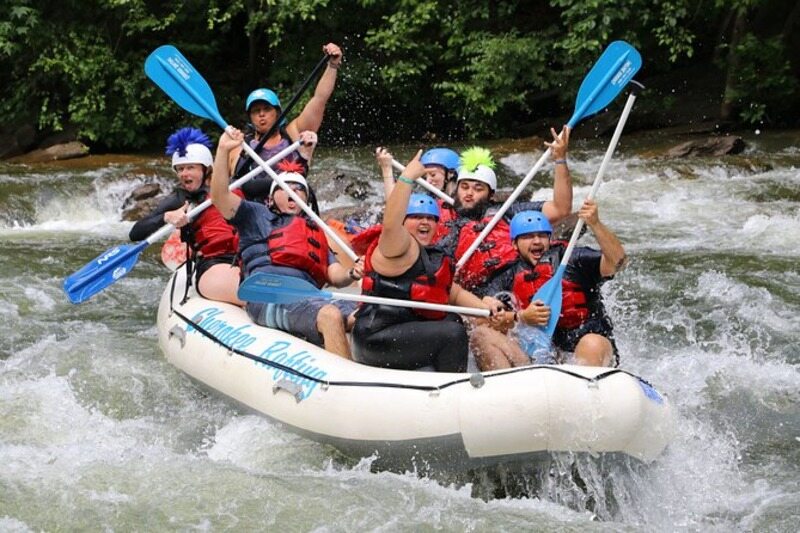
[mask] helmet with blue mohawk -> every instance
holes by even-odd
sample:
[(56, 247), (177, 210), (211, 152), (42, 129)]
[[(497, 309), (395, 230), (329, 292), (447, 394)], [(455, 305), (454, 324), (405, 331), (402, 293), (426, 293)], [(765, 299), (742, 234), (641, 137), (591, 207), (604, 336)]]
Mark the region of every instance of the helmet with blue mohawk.
[(185, 127), (178, 130), (167, 138), (166, 155), (172, 155), (172, 165), (174, 170), (177, 165), (186, 164), (200, 164), (207, 168), (213, 166), (213, 157), (210, 150), (212, 144), (208, 136), (199, 129), (190, 127)]

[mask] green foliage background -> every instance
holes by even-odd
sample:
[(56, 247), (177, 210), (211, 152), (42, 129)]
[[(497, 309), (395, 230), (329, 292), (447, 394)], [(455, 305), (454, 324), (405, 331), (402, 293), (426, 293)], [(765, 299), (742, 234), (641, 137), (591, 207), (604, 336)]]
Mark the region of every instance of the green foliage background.
[[(614, 39), (625, 39), (641, 51), (646, 64), (638, 79), (669, 80), (669, 74), (692, 68), (709, 73), (708, 97), (726, 119), (743, 124), (796, 125), (798, 118), (798, 23), (800, 2), (791, 0), (543, 0), (538, 2), (503, 0), (173, 0), (159, 1), (137, 0), (0, 0), (0, 64), (4, 80), (0, 89), (0, 123), (6, 131), (28, 123), (45, 133), (69, 130), (98, 149), (131, 149), (160, 146), (165, 133), (192, 121), (213, 132), (213, 125), (199, 123), (179, 109), (145, 77), (142, 66), (147, 55), (160, 44), (173, 43), (194, 63), (213, 88), (222, 113), (231, 123), (244, 125), (243, 98), (256, 86), (270, 86), (287, 100), (321, 56), (321, 45), (332, 40), (345, 49), (345, 62), (324, 126), (325, 139), (346, 144), (427, 137), (504, 136), (519, 134), (538, 119), (568, 115), (580, 80), (605, 46)], [(680, 95), (667, 89), (652, 104), (663, 109), (680, 107)]]

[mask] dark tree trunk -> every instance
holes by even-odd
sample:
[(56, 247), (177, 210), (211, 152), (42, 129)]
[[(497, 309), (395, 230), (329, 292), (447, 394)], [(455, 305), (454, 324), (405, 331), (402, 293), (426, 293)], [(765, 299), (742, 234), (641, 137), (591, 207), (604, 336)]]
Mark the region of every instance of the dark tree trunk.
[(795, 25), (800, 17), (800, 0), (798, 0), (795, 4), (785, 21), (782, 32), (782, 38), (784, 42), (788, 42), (790, 36), (792, 32)]
[(731, 33), (731, 37), (728, 44), (728, 51), (726, 65), (726, 78), (724, 94), (720, 109), (720, 119), (725, 120), (729, 120), (733, 117), (735, 110), (735, 94), (738, 83), (738, 75), (740, 59), (736, 49), (745, 34), (747, 26), (747, 9), (740, 9), (735, 16)]

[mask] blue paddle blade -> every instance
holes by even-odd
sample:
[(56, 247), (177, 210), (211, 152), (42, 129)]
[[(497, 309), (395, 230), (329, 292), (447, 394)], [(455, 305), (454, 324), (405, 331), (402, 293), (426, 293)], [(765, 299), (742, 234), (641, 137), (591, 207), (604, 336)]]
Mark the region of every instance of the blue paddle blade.
[(224, 129), (228, 125), (220, 114), (212, 90), (205, 80), (182, 54), (173, 45), (163, 45), (152, 52), (146, 60), (144, 69), (147, 76), (180, 106), (187, 111), (195, 115), (212, 120)]
[(641, 67), (642, 61), (639, 52), (629, 44), (623, 41), (615, 41), (609, 45), (584, 79), (579, 89), (576, 101), (575, 112), (568, 123), (568, 127), (573, 127), (581, 120), (600, 111), (609, 105), (638, 71)]
[(540, 300), (550, 307), (550, 317), (547, 324), (543, 329), (548, 336), (552, 337), (561, 312), (562, 302), (562, 281), (566, 265), (560, 265), (551, 279), (546, 282), (535, 294), (531, 301)]
[(141, 252), (150, 244), (146, 240), (134, 245), (122, 245), (111, 248), (65, 279), (63, 288), (71, 302), (75, 304), (83, 302), (126, 275), (135, 265)]
[(331, 299), (332, 293), (321, 290), (306, 280), (296, 277), (259, 272), (248, 276), (240, 286), (238, 292), (239, 299), (245, 301), (281, 304), (293, 303), (304, 299), (315, 298)]

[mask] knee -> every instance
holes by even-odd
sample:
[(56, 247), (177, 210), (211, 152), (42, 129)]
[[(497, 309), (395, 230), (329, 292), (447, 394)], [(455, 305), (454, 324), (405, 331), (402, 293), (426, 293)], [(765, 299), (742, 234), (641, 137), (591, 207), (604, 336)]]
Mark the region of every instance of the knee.
[(609, 340), (605, 337), (598, 334), (590, 333), (583, 336), (577, 344), (574, 352), (577, 362), (582, 365), (591, 366), (610, 366), (613, 353), (613, 349)]
[(442, 328), (443, 335), (451, 342), (461, 344), (467, 346), (469, 342), (469, 337), (467, 334), (465, 326), (459, 322), (446, 322), (447, 325)]
[(344, 320), (341, 311), (335, 306), (331, 304), (327, 304), (321, 308), (317, 314), (317, 320), (316, 320), (318, 328), (329, 327), (344, 327)]
[(472, 331), (470, 335), (470, 344), (477, 346), (483, 346), (486, 342), (490, 341), (491, 335), (494, 330), (493, 330), (487, 326), (480, 325), (475, 327)]

